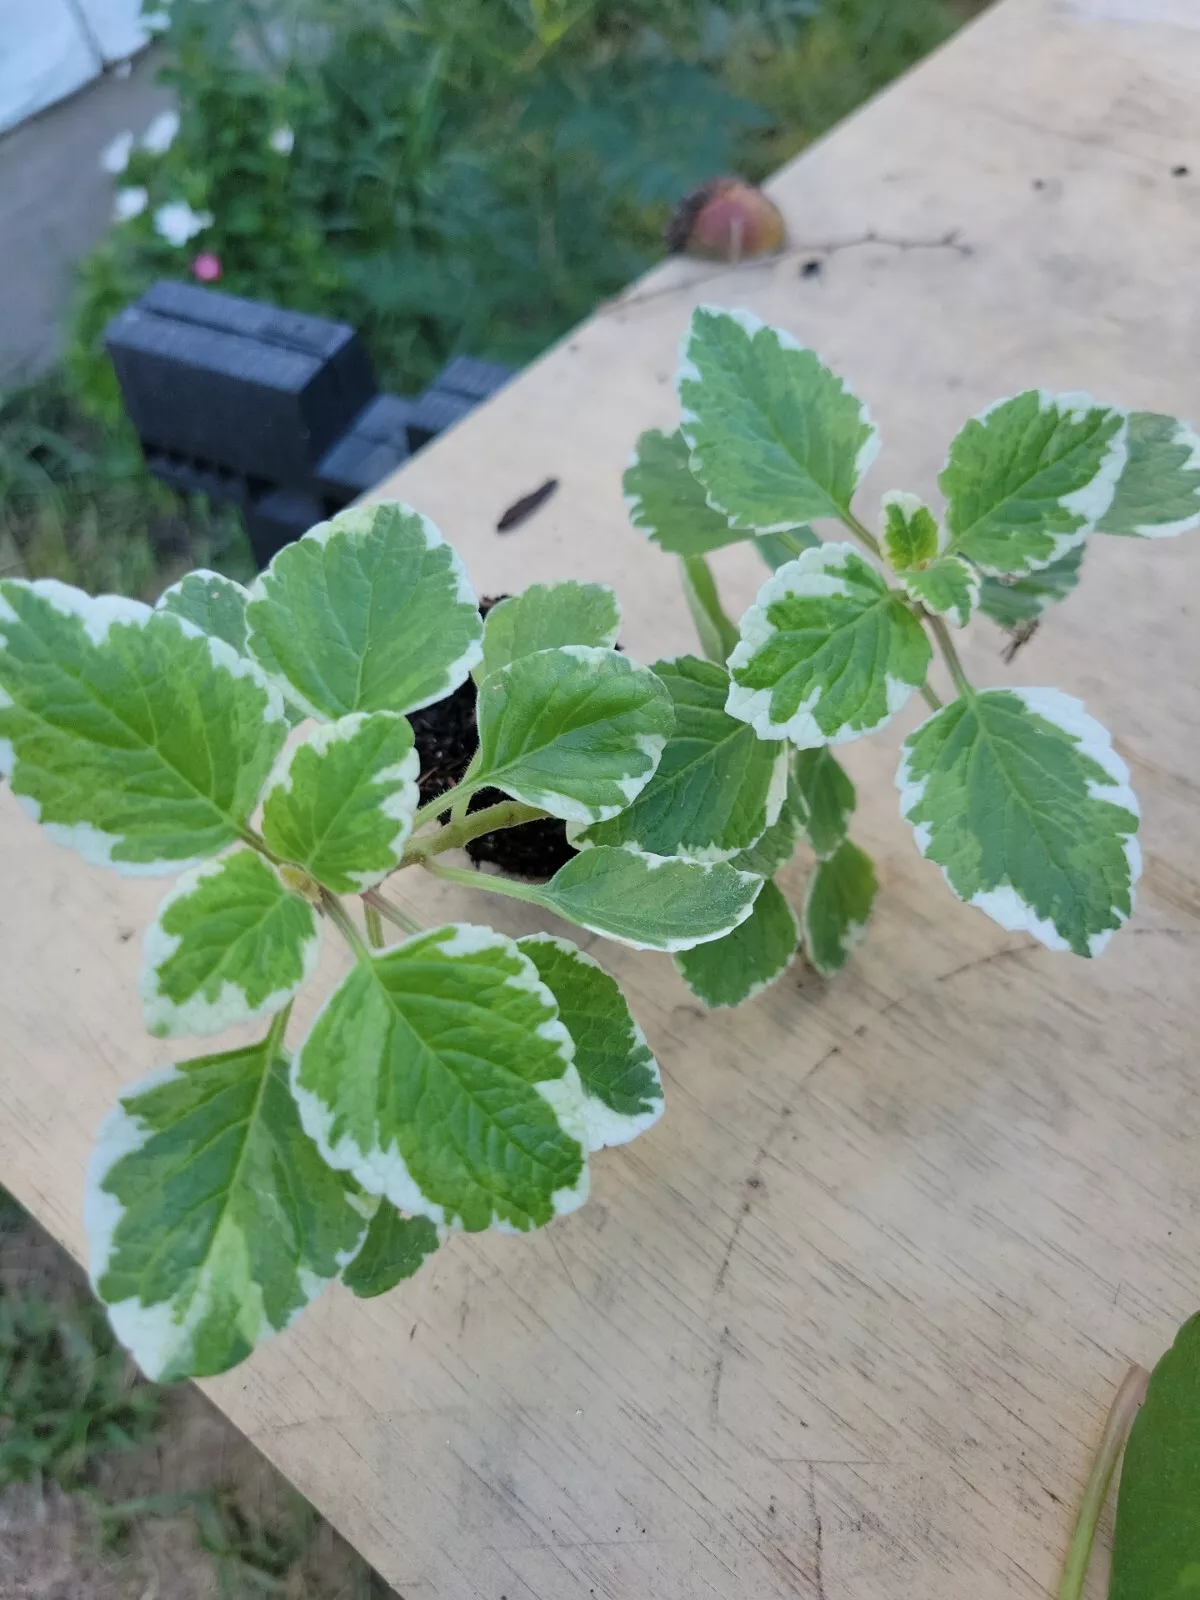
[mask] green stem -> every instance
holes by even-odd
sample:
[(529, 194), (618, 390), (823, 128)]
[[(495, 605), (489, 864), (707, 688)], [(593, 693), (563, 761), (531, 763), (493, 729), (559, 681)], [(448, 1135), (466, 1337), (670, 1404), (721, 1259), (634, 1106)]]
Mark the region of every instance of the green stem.
[(486, 891), (534, 904), (542, 904), (537, 886), (518, 883), (511, 879), (471, 870), (450, 867), (438, 862), (428, 860), (421, 863), (430, 873), (443, 880)]
[(882, 559), (882, 551), (877, 539), (855, 515), (848, 507), (841, 515), (841, 519), (845, 525), (868, 550), (878, 558)]
[(358, 959), (365, 959), (369, 957), (369, 952), (352, 920), (339, 899), (322, 887), (321, 894), (321, 907), (330, 920), (338, 929)]
[(370, 932), (370, 919), (373, 913), (376, 918), (382, 918), (408, 934), (416, 934), (423, 931), (420, 924), (411, 918), (376, 890), (367, 890), (362, 896), (365, 911), (368, 918), (368, 931)]
[[(448, 791), (422, 806), (416, 812), (413, 820), (412, 835), (417, 834), (421, 828), (441, 815), (452, 810), (459, 797), (459, 790), (456, 788)], [(470, 798), (469, 792), (466, 798)]]
[(364, 919), (369, 942), (372, 947), (378, 949), (384, 944), (384, 930), (380, 912), (377, 906), (364, 900)]
[(943, 618), (929, 613), (927, 619), (943, 656), (956, 688), (962, 696), (970, 696), (973, 692), (973, 688), (963, 668), (948, 628)]
[(455, 793), (455, 799), (451, 811), (451, 824), (461, 822), (466, 815), (473, 790), (467, 787), (478, 771), (480, 760), (480, 752), (477, 748)]
[(272, 1058), (279, 1050), (282, 1045), (285, 1032), (291, 1015), (293, 1002), (289, 1001), (272, 1019), (265, 1042), (268, 1059)]
[(739, 639), (738, 630), (722, 607), (716, 583), (706, 558), (702, 556), (681, 557), (681, 567), (684, 592), (702, 648), (710, 660), (724, 666)]
[(505, 801), (451, 822), (438, 833), (423, 840), (414, 841), (405, 852), (400, 863), (401, 867), (414, 865), (430, 857), (461, 846), (489, 832), (543, 819), (549, 814), (544, 810), (513, 801)]
[(926, 703), (932, 710), (938, 710), (942, 708), (944, 703), (941, 698), (927, 681), (920, 688), (919, 692)]
[(1095, 1533), (1116, 1465), (1137, 1412), (1145, 1396), (1150, 1374), (1141, 1366), (1131, 1366), (1112, 1404), (1086, 1486), (1065, 1563), (1057, 1600), (1080, 1600), (1088, 1568)]

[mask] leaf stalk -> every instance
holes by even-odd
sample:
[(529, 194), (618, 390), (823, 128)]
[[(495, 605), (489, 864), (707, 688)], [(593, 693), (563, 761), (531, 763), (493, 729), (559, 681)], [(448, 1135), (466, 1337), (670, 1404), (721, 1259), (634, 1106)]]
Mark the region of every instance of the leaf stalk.
[(1138, 1411), (1145, 1397), (1150, 1379), (1149, 1371), (1135, 1364), (1130, 1367), (1112, 1404), (1086, 1486), (1065, 1562), (1056, 1600), (1080, 1600), (1088, 1568), (1096, 1530), (1118, 1460)]

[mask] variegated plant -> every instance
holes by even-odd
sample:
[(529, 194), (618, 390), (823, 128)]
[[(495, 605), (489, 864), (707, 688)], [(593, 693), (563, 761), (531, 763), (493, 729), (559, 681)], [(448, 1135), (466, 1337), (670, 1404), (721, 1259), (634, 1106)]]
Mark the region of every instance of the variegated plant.
[[(610, 589), (572, 582), (533, 588), (492, 608), (485, 626), (462, 564), (429, 521), (401, 506), (349, 510), (282, 551), (249, 591), (213, 573), (190, 573), (153, 608), (117, 597), (94, 598), (54, 581), (0, 581), (0, 767), (22, 807), (59, 843), (124, 875), (177, 876), (144, 939), (140, 990), (148, 1030), (165, 1038), (244, 1028), (237, 1046), (180, 1060), (128, 1088), (101, 1131), (87, 1181), (92, 1280), (120, 1337), (152, 1378), (216, 1374), (244, 1357), (338, 1276), (359, 1296), (378, 1294), (414, 1273), (450, 1229), (528, 1231), (583, 1203), (591, 1152), (629, 1140), (656, 1121), (663, 1104), (659, 1069), (614, 980), (571, 942), (543, 934), (517, 940), (473, 923), (420, 928), (379, 889), (391, 874), (414, 867), (531, 902), (591, 931), (639, 948), (684, 952), (726, 935), (751, 914), (764, 875), (737, 848), (765, 841), (784, 804), (781, 748), (744, 736), (722, 781), (720, 849), (698, 823), (694, 851), (660, 829), (643, 849), (620, 824), (660, 771), (690, 679), (680, 666), (660, 677), (614, 649), (621, 614)], [(540, 886), (449, 867), (445, 853), (487, 832), (549, 815), (566, 820), (588, 846)], [(458, 789), (421, 807), (411, 713), (448, 695), (475, 672), (480, 747)], [(342, 936), (354, 960), (292, 1052), (284, 1044), (294, 995), (313, 975), (327, 928)], [(694, 684), (702, 718), (715, 669), (699, 662)], [(468, 802), (486, 788), (511, 797), (471, 813)]]
[[(725, 859), (768, 880), (747, 918), (726, 936), (676, 955), (684, 980), (707, 1005), (735, 1005), (782, 975), (800, 944), (819, 973), (837, 972), (863, 930), (877, 894), (873, 864), (847, 836), (856, 793), (831, 748), (876, 731), (919, 692), (933, 713), (905, 740), (896, 782), (921, 855), (939, 865), (953, 893), (1011, 930), (1025, 930), (1050, 948), (1094, 957), (1130, 914), (1140, 865), (1137, 801), (1107, 732), (1077, 701), (1055, 689), (978, 689), (963, 670), (950, 632), (981, 611), (1009, 629), (1027, 628), (1076, 585), (1086, 539), (1093, 531), (1152, 540), (1200, 526), (1200, 436), (1176, 418), (1112, 407), (1082, 394), (1029, 391), (990, 406), (956, 435), (938, 482), (946, 503), (940, 518), (911, 493), (886, 493), (873, 531), (853, 510), (853, 497), (880, 444), (866, 408), (812, 351), (746, 313), (702, 307), (693, 316), (679, 369), (680, 428), (642, 434), (624, 482), (631, 519), (660, 549), (679, 557), (685, 590), (706, 657), (655, 667), (676, 701), (676, 727), (655, 777), (622, 816), (578, 834), (670, 853), (673, 846)], [(773, 572), (738, 626), (723, 611), (707, 555), (739, 540), (752, 542)], [(773, 879), (803, 837), (815, 856), (799, 925)], [(786, 770), (786, 803), (754, 846), (726, 855), (762, 794), (776, 793)], [(937, 645), (956, 696), (944, 705), (927, 678)], [(721, 798), (695, 798), (698, 756)], [(822, 542), (813, 523), (835, 523), (856, 542)]]

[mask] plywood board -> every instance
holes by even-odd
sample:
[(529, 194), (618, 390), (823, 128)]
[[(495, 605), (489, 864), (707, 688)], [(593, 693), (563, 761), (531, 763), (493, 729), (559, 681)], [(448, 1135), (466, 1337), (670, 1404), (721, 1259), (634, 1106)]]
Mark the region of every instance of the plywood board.
[[(883, 894), (871, 937), (844, 978), (828, 986), (799, 971), (738, 1014), (702, 1015), (665, 959), (605, 949), (663, 1063), (669, 1112), (635, 1147), (599, 1158), (590, 1206), (533, 1239), (456, 1239), (408, 1288), (366, 1305), (333, 1291), (291, 1331), (207, 1391), (409, 1600), (776, 1600), (1012, 1600), (1051, 1591), (1091, 1448), (1126, 1363), (1153, 1358), (1200, 1299), (1196, 967), (1200, 936), (1200, 541), (1095, 541), (1081, 590), (1007, 669), (997, 633), (981, 625), (966, 652), (979, 681), (1062, 686), (1116, 730), (1142, 799), (1147, 868), (1136, 918), (1096, 964), (1053, 955), (954, 903), (899, 818), (892, 782), (898, 740), (920, 713), (845, 752), (863, 800), (856, 833), (878, 857)], [(862, 507), (893, 486), (931, 494), (947, 440), (965, 416), (997, 396), (1037, 382), (1200, 417), (1195, 261), (1200, 260), (1200, 33), (1179, 10), (1059, 0), (1009, 0), (777, 179), (795, 246), (781, 260), (731, 270), (673, 263), (597, 316), (467, 425), (422, 455), (390, 488), (436, 518), (467, 556), (482, 593), (565, 573), (615, 582), (626, 604), (626, 645), (647, 659), (690, 643), (672, 567), (626, 525), (618, 480), (638, 430), (672, 421), (674, 346), (697, 300), (747, 306), (817, 346), (870, 402), (886, 441)], [(43, 842), (6, 799), (1, 806), (0, 1176), (77, 1252), (83, 1163), (94, 1126), (122, 1083), (168, 1055), (141, 1034), (134, 994), (138, 936), (157, 892), (85, 870)], [(428, 918), (482, 914), (480, 897), (405, 878), (408, 905)], [(501, 511), (552, 475), (559, 493), (514, 534), (494, 532)], [(719, 562), (736, 606), (762, 575), (743, 551)], [(523, 908), (487, 901), (498, 925), (524, 930)]]

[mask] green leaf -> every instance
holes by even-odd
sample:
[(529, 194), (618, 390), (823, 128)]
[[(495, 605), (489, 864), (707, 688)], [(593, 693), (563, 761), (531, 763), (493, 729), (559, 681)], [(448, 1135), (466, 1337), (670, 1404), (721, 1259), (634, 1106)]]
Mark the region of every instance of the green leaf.
[(74, 849), (90, 863), (108, 865), (125, 875), (163, 875), (215, 855), (240, 836), (288, 730), (279, 694), (222, 640), (204, 637), (183, 619), (116, 596), (92, 598), (52, 579), (29, 582), (0, 581), (0, 776), (9, 776), (14, 795), (53, 840)]
[(735, 856), (729, 864), (738, 870), (770, 880), (792, 857), (803, 832), (795, 776), (790, 774), (787, 796), (778, 818), (751, 847)]
[(1063, 600), (1077, 585), (1086, 547), (1085, 543), (1077, 546), (1056, 562), (1024, 577), (1007, 582), (985, 577), (981, 584), (979, 610), (1001, 626), (1015, 629), (1038, 619), (1048, 604)]
[(681, 585), (702, 648), (709, 659), (723, 664), (737, 642), (737, 630), (724, 612), (711, 570), (703, 557), (687, 557), (680, 560)]
[(809, 548), (813, 548), (821, 542), (820, 538), (806, 525), (783, 534), (765, 534), (755, 538), (754, 546), (760, 557), (773, 572)]
[(664, 551), (682, 556), (699, 556), (749, 537), (748, 532), (732, 528), (726, 516), (709, 506), (704, 488), (691, 472), (689, 448), (680, 431), (667, 435), (654, 429), (640, 435), (633, 460), (622, 479), (630, 521)]
[(752, 726), (761, 738), (787, 738), (802, 748), (847, 742), (884, 725), (924, 681), (932, 654), (924, 629), (899, 595), (890, 592), (883, 577), (848, 544), (824, 543), (785, 566), (766, 582), (740, 624), (741, 640), (728, 661), (733, 682), (726, 709)]
[(253, 850), (239, 850), (186, 872), (164, 900), (145, 935), (139, 985), (146, 1028), (154, 1036), (207, 1035), (281, 1009), (314, 970), (320, 943), (314, 910), (303, 897), (286, 889), (273, 867)]
[(762, 534), (797, 529), (816, 518), (847, 514), (855, 489), (878, 452), (878, 435), (863, 404), (815, 356), (781, 331), (768, 327), (747, 312), (701, 307), (695, 310), (678, 379), (683, 434), (691, 450), (691, 469), (707, 491), (709, 503), (723, 511), (734, 528)]
[(1126, 461), (1126, 419), (1124, 413), (1097, 404), (1087, 396), (1031, 390), (997, 403), (967, 423), (954, 440), (939, 482), (947, 500), (946, 522), (951, 535), (950, 549), (970, 559), (987, 573), (1023, 575), (1059, 560), (1105, 518)]
[(240, 656), (248, 655), (246, 609), (250, 596), (243, 586), (221, 574), (204, 569), (196, 569), (163, 592), (156, 603), (156, 609), (169, 611), (184, 618), (206, 635), (222, 639)]
[(794, 761), (794, 806), (809, 843), (818, 859), (826, 859), (833, 855), (846, 837), (851, 817), (856, 807), (855, 786), (827, 747), (797, 751)]
[(485, 679), (478, 692), (479, 768), (470, 785), (471, 792), (490, 786), (571, 822), (590, 823), (615, 815), (635, 799), (654, 774), (673, 723), (669, 692), (651, 672), (612, 650), (570, 645), (521, 657)]
[(477, 681), (520, 657), (548, 648), (571, 645), (614, 647), (622, 621), (619, 603), (613, 590), (605, 585), (567, 581), (549, 585), (534, 584), (518, 595), (503, 600), (492, 607), (485, 619), (482, 662), (473, 670)]
[(980, 573), (969, 563), (954, 554), (938, 559), (924, 569), (900, 573), (900, 582), (910, 598), (922, 604), (930, 612), (936, 615), (947, 615), (956, 626), (965, 627), (979, 601), (981, 582)]
[(1200, 1583), (1200, 1374), (1200, 1317), (1193, 1316), (1179, 1329), (1173, 1344), (1154, 1367), (1145, 1400), (1134, 1422), (1125, 1448), (1116, 1510), (1108, 1600), (1190, 1600)]
[(847, 838), (828, 859), (818, 861), (809, 881), (802, 913), (802, 934), (805, 953), (813, 968), (823, 977), (831, 977), (842, 969), (864, 934), (877, 892), (877, 881), (871, 858)]
[(953, 702), (925, 721), (906, 741), (897, 780), (903, 815), (913, 824), (920, 853), (940, 866), (953, 892), (1011, 931), (1027, 931), (1049, 948), (1096, 956), (1132, 910), (1132, 888), (1142, 864), (1136, 836), (1139, 812), (1125, 765), (1112, 749), (1108, 733), (1075, 700), (1053, 689), (988, 690)]
[(280, 759), (263, 795), (262, 834), (273, 853), (305, 869), (316, 881), (338, 894), (358, 893), (378, 883), (396, 869), (411, 831), (418, 800), (419, 759), (410, 722), (395, 712), (356, 713), (314, 729), (307, 740), (293, 747)]
[(651, 854), (683, 856), (699, 860), (727, 860), (753, 845), (778, 817), (786, 795), (788, 773), (787, 748), (782, 743), (760, 740), (750, 728), (724, 711), (730, 680), (724, 668), (691, 655), (655, 663), (652, 670), (670, 693), (674, 709), (674, 727), (654, 776), (631, 805), (612, 819), (569, 833), (572, 844), (633, 845)]
[(518, 940), (518, 947), (533, 961), (539, 976), (556, 999), (561, 1020), (575, 1043), (575, 1066), (584, 1090), (583, 1111), (586, 1145), (589, 1151), (627, 1143), (660, 1119), (664, 1103), (659, 1067), (615, 980), (570, 941), (535, 934)]
[(152, 1073), (128, 1090), (103, 1125), (89, 1166), (85, 1222), (90, 1243), (92, 1285), (108, 1307), (113, 1328), (150, 1379), (162, 1381), (220, 1373), (243, 1359), (263, 1340), (286, 1326), (356, 1254), (366, 1226), (361, 1200), (322, 1160), (301, 1127), (287, 1084), (287, 1061), (269, 1039), (223, 1054), (200, 1057)]
[(727, 936), (674, 956), (677, 969), (694, 994), (709, 1008), (737, 1006), (753, 997), (784, 974), (796, 953), (800, 936), (796, 918), (784, 895), (773, 882), (767, 881), (755, 902), (750, 916)]
[(525, 891), (525, 896), (578, 925), (639, 949), (678, 951), (724, 936), (748, 917), (762, 881), (725, 863), (705, 863), (651, 855), (628, 848), (598, 847), (585, 851), (568, 862), (544, 885)]
[(342, 1282), (359, 1298), (372, 1298), (389, 1291), (401, 1281), (413, 1277), (427, 1258), (440, 1246), (438, 1227), (426, 1216), (403, 1217), (388, 1201), (381, 1201), (372, 1219), (360, 1251), (342, 1272)]
[(885, 522), (882, 541), (886, 558), (895, 571), (902, 572), (926, 566), (938, 557), (942, 540), (936, 519), (918, 497), (901, 491), (893, 491), (884, 495), (882, 501)]
[(433, 703), (457, 689), (481, 658), (482, 620), (463, 565), (432, 523), (404, 505), (385, 503), (349, 509), (283, 548), (254, 583), (247, 612), (250, 649), (265, 671), (283, 682), (289, 697), (310, 715), (327, 721), (358, 711), (411, 711)]
[(1169, 537), (1200, 526), (1200, 438), (1189, 425), (1173, 417), (1137, 411), (1129, 416), (1128, 455), (1111, 504), (1098, 522), (1101, 531), (1112, 534), (1153, 538)]
[(573, 1064), (573, 1047), (552, 995), (514, 942), (488, 928), (447, 924), (360, 960), (325, 1003), (293, 1063), (292, 1086), (304, 1125), (331, 1166), (351, 1172), (363, 1188), (436, 1223), (477, 1231), (493, 1225), (522, 1232), (578, 1207), (587, 1196), (581, 1085)]

